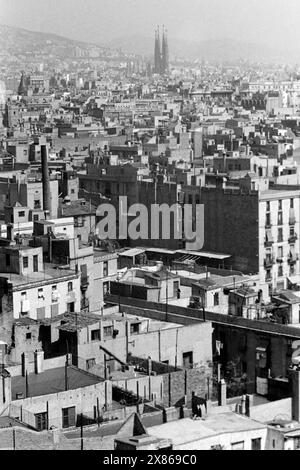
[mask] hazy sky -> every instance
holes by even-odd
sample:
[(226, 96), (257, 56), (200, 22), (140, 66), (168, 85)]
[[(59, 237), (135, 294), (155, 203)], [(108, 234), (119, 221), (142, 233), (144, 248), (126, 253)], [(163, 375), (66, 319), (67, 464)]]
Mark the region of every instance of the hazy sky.
[(239, 39), (249, 42), (261, 42), (265, 44), (283, 47), (291, 45), (300, 44), (300, 0), (0, 0), (0, 23), (37, 31), (51, 32), (76, 39), (104, 43), (113, 38), (134, 34), (142, 34), (146, 36), (153, 36), (153, 31), (156, 24), (166, 24), (170, 37), (185, 37), (192, 40), (203, 40), (214, 37)]

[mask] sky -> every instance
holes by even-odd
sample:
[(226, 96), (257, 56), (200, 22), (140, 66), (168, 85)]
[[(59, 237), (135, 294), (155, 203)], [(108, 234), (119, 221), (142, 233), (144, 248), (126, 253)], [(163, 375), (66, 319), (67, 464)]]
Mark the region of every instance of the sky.
[(53, 33), (82, 41), (93, 42), (104, 44), (113, 39), (134, 34), (152, 37), (157, 24), (165, 24), (168, 30), (169, 37), (199, 41), (215, 38), (228, 38), (283, 48), (300, 44), (300, 0), (295, 0), (0, 0), (0, 23), (32, 30)]

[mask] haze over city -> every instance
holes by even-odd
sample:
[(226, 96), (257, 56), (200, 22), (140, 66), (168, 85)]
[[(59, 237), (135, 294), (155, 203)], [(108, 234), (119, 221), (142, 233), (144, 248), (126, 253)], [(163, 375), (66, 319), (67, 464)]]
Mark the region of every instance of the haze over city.
[(155, 25), (164, 23), (167, 27), (170, 38), (192, 41), (205, 41), (209, 39), (221, 39), (226, 38), (249, 43), (254, 43), (282, 50), (298, 48), (300, 43), (299, 21), (300, 15), (300, 4), (298, 0), (243, 0), (229, 0), (225, 2), (218, 0), (212, 0), (208, 3), (201, 0), (190, 0), (186, 3), (179, 0), (88, 0), (84, 2), (77, 0), (62, 0), (58, 1), (46, 0), (0, 0), (0, 23), (31, 30), (57, 34), (78, 40), (105, 44), (111, 41), (132, 35), (136, 35), (148, 38), (153, 38), (153, 29)]

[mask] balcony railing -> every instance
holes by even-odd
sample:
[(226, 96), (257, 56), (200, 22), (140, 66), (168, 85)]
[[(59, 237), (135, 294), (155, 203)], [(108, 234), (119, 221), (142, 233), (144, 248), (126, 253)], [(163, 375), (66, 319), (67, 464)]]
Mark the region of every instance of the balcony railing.
[(276, 262), (279, 263), (283, 263), (283, 260), (284, 262), (283, 256), (279, 256), (276, 258)]
[(85, 277), (81, 277), (81, 287), (87, 287), (89, 284), (89, 280), (88, 276), (83, 276)]
[(290, 265), (297, 264), (295, 263), (299, 260), (299, 256), (297, 253), (296, 255), (292, 255), (291, 257), (291, 254), (288, 258), (288, 260), (287, 260)]
[(265, 244), (264, 242), (265, 247), (271, 247), (273, 245), (274, 241), (273, 240), (269, 240), (265, 239)]
[(264, 260), (264, 265), (266, 268), (270, 267), (275, 263), (274, 258), (275, 257), (269, 257)]
[(290, 235), (290, 238), (289, 236), (288, 241), (289, 243), (293, 243), (298, 239), (298, 235), (296, 233), (292, 235)]
[(290, 218), (289, 219), (289, 225), (295, 225), (296, 221), (297, 220), (293, 217), (292, 217)]
[(89, 303), (88, 299), (84, 298), (86, 299), (82, 299), (81, 302), (81, 310), (85, 310), (89, 308)]

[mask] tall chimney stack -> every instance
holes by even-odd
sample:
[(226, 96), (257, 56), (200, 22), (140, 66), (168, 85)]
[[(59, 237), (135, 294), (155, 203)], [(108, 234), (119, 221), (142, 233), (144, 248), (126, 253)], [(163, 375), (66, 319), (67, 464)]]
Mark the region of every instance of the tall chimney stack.
[(43, 196), (43, 209), (45, 213), (45, 218), (47, 218), (47, 214), (51, 216), (51, 211), (50, 190), (50, 182), (48, 166), (48, 162), (47, 149), (46, 145), (41, 145), (41, 158), (42, 174)]

